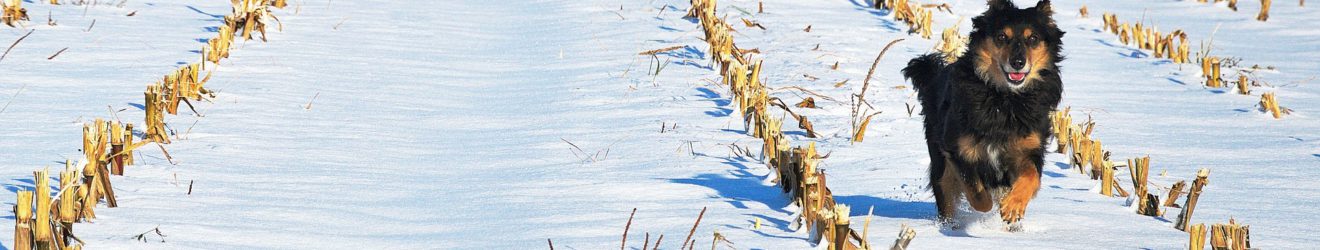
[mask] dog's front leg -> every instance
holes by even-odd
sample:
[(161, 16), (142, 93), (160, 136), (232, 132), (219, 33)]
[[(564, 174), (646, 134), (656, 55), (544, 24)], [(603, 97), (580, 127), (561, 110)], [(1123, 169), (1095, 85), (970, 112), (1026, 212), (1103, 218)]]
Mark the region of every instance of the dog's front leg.
[(1035, 195), (1040, 185), (1040, 175), (1034, 166), (1020, 166), (1017, 172), (1018, 176), (1007, 196), (1001, 202), (1000, 207), (1001, 217), (1005, 222), (1012, 223), (1022, 219), (1027, 205)]
[(1040, 186), (1041, 173), (1039, 171), (1043, 158), (1040, 152), (1044, 150), (1037, 135), (1033, 134), (1020, 139), (1016, 145), (1012, 156), (1010, 156), (1010, 161), (1013, 165), (1011, 169), (1016, 175), (1010, 190), (1000, 203), (1001, 219), (1009, 223), (1013, 223), (1022, 219), (1028, 204), (1035, 196)]

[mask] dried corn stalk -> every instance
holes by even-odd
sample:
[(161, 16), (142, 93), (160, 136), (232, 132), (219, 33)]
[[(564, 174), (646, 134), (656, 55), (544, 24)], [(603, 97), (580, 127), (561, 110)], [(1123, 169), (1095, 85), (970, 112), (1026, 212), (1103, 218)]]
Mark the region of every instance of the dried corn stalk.
[(1187, 42), (1186, 33), (1179, 31), (1174, 32), (1179, 36), (1179, 44), (1177, 49), (1176, 56), (1173, 58), (1175, 63), (1190, 63), (1190, 59), (1189, 54), (1190, 54), (1189, 43)]
[(1202, 59), (1202, 72), (1204, 76), (1205, 80), (1205, 86), (1212, 88), (1219, 88), (1223, 87), (1221, 80), (1220, 71), (1221, 63), (1219, 57), (1208, 56)]
[(918, 8), (917, 14), (915, 22), (917, 25), (913, 27), (920, 34), (922, 38), (926, 39), (930, 39), (932, 32), (932, 11), (928, 9), (924, 8)]
[(89, 192), (92, 205), (104, 197), (108, 207), (117, 207), (117, 203), (109, 177), (109, 172), (107, 168), (107, 163), (110, 155), (107, 151), (109, 147), (109, 123), (103, 120), (98, 118), (91, 124), (85, 124), (83, 132), (84, 152), (86, 157), (85, 164), (83, 171), (84, 179), (84, 186), (93, 187)]
[(1134, 188), (1134, 192), (1137, 208), (1137, 213), (1150, 216), (1157, 216), (1160, 214), (1158, 202), (1158, 197), (1148, 193), (1148, 179), (1150, 158), (1148, 156), (1129, 160), (1128, 164)]
[(1107, 159), (1109, 153), (1103, 150), (1101, 141), (1097, 140), (1093, 140), (1093, 142), (1090, 148), (1093, 151), (1088, 154), (1089, 158), (1086, 159), (1092, 170), (1090, 175), (1093, 180), (1099, 178), (1099, 173), (1098, 169), (1103, 168), (1103, 164)]
[(1131, 38), (1131, 31), (1132, 27), (1127, 24), (1122, 24), (1119, 29), (1119, 36), (1121, 43), (1125, 44), (1126, 45), (1130, 45)]
[(1189, 192), (1182, 211), (1175, 222), (1175, 228), (1181, 230), (1186, 231), (1198, 200), (1202, 189), (1208, 182), (1209, 169), (1203, 168), (1198, 171), (1196, 179), (1195, 179)]
[(203, 60), (218, 64), (221, 59), (228, 58), (231, 45), (234, 38), (234, 28), (228, 25), (221, 25), (218, 29), (218, 33), (217, 37), (208, 40), (207, 45), (203, 46), (202, 52)]
[(1163, 206), (1168, 207), (1180, 207), (1176, 204), (1176, 200), (1182, 195), (1183, 190), (1186, 186), (1186, 181), (1179, 181), (1172, 186), (1168, 195), (1163, 205)]
[(916, 235), (916, 231), (913, 229), (903, 224), (898, 236), (894, 243), (890, 249), (893, 250), (905, 250), (908, 246), (912, 239), (914, 239)]
[(61, 223), (66, 223), (65, 227), (72, 223), (76, 222), (78, 218), (78, 209), (81, 205), (77, 203), (77, 190), (79, 186), (80, 177), (75, 169), (70, 166), (66, 166), (66, 170), (60, 173), (60, 188), (58, 206), (58, 218)]
[[(835, 204), (832, 214), (834, 220), (832, 224), (832, 232), (830, 242), (833, 250), (844, 250), (851, 245), (849, 238), (850, 230), (850, 222), (849, 217), (850, 213), (850, 209), (847, 205), (841, 204)], [(851, 249), (856, 249), (856, 246), (851, 246)]]
[(1113, 189), (1115, 185), (1113, 163), (1106, 160), (1103, 167), (1098, 169), (1102, 170), (1101, 171), (1101, 194), (1107, 197), (1113, 197), (1114, 195)]
[(52, 212), (49, 179), (49, 169), (34, 172), (36, 190), (34, 194), (35, 208), (35, 220), (33, 230), (33, 236), (37, 246), (53, 244), (54, 238), (53, 230), (50, 223)]
[(1246, 250), (1251, 248), (1249, 240), (1249, 226), (1237, 224), (1231, 218), (1228, 224), (1215, 224), (1211, 226), (1210, 241), (1212, 248), (1217, 250), (1221, 249), (1228, 250)]
[(1189, 233), (1190, 239), (1189, 246), (1189, 250), (1203, 250), (1206, 240), (1206, 233), (1205, 224), (1202, 223), (1191, 226), (1187, 231)]
[(958, 25), (947, 28), (941, 33), (941, 41), (937, 44), (937, 49), (944, 57), (945, 62), (951, 64), (966, 51), (967, 39), (960, 34)]
[(1239, 74), (1239, 78), (1237, 82), (1237, 93), (1240, 94), (1244, 95), (1248, 95), (1250, 94), (1249, 85), (1250, 84), (1249, 80), (1245, 74)]
[(15, 250), (30, 250), (33, 246), (33, 207), (33, 191), (24, 190), (16, 192), (17, 196), (17, 201), (14, 207), (15, 220), (16, 224), (14, 235), (15, 242), (13, 246)]
[(170, 143), (165, 127), (165, 124), (163, 120), (166, 102), (162, 86), (158, 84), (154, 84), (148, 86), (144, 93), (145, 97), (144, 105), (145, 109), (145, 134), (144, 138), (149, 141), (166, 144)]
[(1102, 16), (1103, 21), (1105, 30), (1111, 33), (1116, 35), (1120, 33), (1120, 26), (1117, 19), (1116, 14), (1110, 13), (1104, 13)]
[(11, 27), (17, 27), (14, 25), (20, 21), (25, 21), (29, 20), (26, 9), (21, 7), (22, 0), (4, 0), (4, 2), (0, 2), (0, 7), (3, 12), (0, 16), (0, 21)]
[(1287, 109), (1280, 107), (1275, 96), (1273, 92), (1263, 94), (1259, 103), (1262, 110), (1271, 113), (1275, 119), (1280, 119), (1284, 114), (1288, 113)]
[(1069, 129), (1072, 123), (1072, 118), (1070, 114), (1070, 107), (1067, 107), (1060, 111), (1055, 111), (1051, 113), (1052, 128), (1057, 142), (1057, 147), (1055, 151), (1057, 153), (1063, 153), (1066, 147), (1068, 147), (1071, 133)]
[(25, 21), (29, 20), (26, 9), (21, 7), (22, 0), (4, 0), (4, 2), (0, 2), (0, 6), (3, 10), (0, 16), (0, 21), (11, 27), (17, 27), (14, 25), (20, 22), (18, 21)]
[(236, 31), (240, 31), (243, 38), (247, 40), (252, 40), (252, 35), (254, 32), (260, 32), (262, 41), (266, 41), (265, 34), (265, 29), (266, 25), (264, 18), (270, 17), (278, 22), (278, 20), (267, 8), (268, 0), (232, 0), (233, 4), (233, 13), (224, 17), (226, 25), (231, 27)]
[(110, 173), (114, 175), (123, 175), (124, 167), (133, 164), (132, 151), (137, 147), (141, 145), (134, 142), (132, 132), (133, 124), (126, 124), (120, 125), (117, 121), (111, 123), (109, 129), (109, 145), (110, 147), (106, 161), (108, 161)]

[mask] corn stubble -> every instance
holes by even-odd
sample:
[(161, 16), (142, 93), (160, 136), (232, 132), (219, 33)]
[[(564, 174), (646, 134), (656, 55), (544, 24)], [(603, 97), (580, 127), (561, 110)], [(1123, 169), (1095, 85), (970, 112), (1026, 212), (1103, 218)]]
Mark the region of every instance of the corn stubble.
[[(802, 210), (794, 224), (810, 230), (812, 239), (829, 241), (828, 249), (870, 249), (866, 238), (850, 228), (849, 218), (850, 208), (844, 205), (837, 204), (826, 184), (825, 176), (817, 167), (820, 158), (813, 143), (805, 147), (793, 147), (783, 132), (783, 119), (770, 115), (769, 108), (776, 99), (769, 96), (770, 91), (760, 80), (762, 60), (749, 60), (749, 50), (738, 49), (730, 32), (733, 28), (715, 14), (716, 4), (713, 0), (692, 0), (692, 8), (688, 10), (688, 16), (697, 17), (702, 26), (713, 62), (719, 66), (719, 72), (724, 79), (722, 83), (727, 84), (737, 106), (736, 113), (741, 117), (749, 134), (762, 140), (765, 162), (776, 174), (775, 180)], [(779, 106), (793, 115), (797, 122), (811, 134), (810, 123), (805, 117), (794, 114), (781, 102)]]
[[(250, 41), (253, 33), (259, 33), (265, 41), (265, 18), (275, 19), (266, 6), (281, 8), (288, 4), (283, 0), (232, 0), (235, 12), (225, 17), (216, 37), (209, 40), (202, 50), (202, 62), (183, 66), (165, 76), (158, 82), (148, 85), (144, 93), (145, 118), (143, 141), (135, 141), (133, 124), (97, 119), (82, 126), (82, 149), (84, 155), (80, 166), (74, 166), (73, 161), (66, 161), (65, 171), (59, 173), (59, 191), (52, 199), (49, 181), (49, 170), (34, 172), (36, 191), (19, 190), (15, 208), (15, 249), (82, 249), (82, 242), (73, 236), (73, 223), (87, 221), (96, 217), (94, 210), (97, 203), (104, 201), (107, 207), (116, 207), (117, 203), (109, 175), (123, 175), (126, 166), (134, 165), (133, 150), (150, 143), (170, 143), (164, 121), (164, 113), (176, 114), (180, 103), (203, 100), (214, 95), (203, 86), (210, 79), (210, 71), (206, 70), (206, 62), (218, 65), (220, 59), (227, 58), (236, 34)], [(20, 0), (3, 0), (3, 23), (13, 26), (18, 21), (27, 19), (25, 11), (19, 6)], [(50, 4), (58, 4), (57, 0), (51, 0)], [(204, 77), (202, 71), (208, 72)]]
[(1121, 43), (1127, 45), (1139, 47), (1140, 49), (1152, 52), (1154, 58), (1164, 58), (1169, 59), (1176, 63), (1181, 64), (1190, 63), (1189, 57), (1190, 53), (1189, 44), (1187, 40), (1187, 34), (1181, 30), (1176, 30), (1168, 34), (1164, 34), (1156, 27), (1145, 26), (1141, 23), (1132, 24), (1120, 22), (1115, 14), (1109, 13), (1104, 13), (1102, 17), (1104, 24), (1104, 30), (1118, 36)]
[(260, 32), (262, 42), (266, 41), (266, 23), (264, 20), (268, 17), (278, 22), (279, 20), (269, 11), (268, 7), (271, 2), (267, 0), (231, 0), (233, 4), (233, 13), (224, 17), (225, 25), (230, 27), (239, 32), (240, 36), (246, 40), (252, 40), (252, 36), (254, 32)]
[(0, 21), (9, 26), (13, 27), (21, 21), (25, 21), (29, 20), (26, 9), (21, 6), (22, 0), (4, 0), (4, 2), (0, 2), (0, 9), (2, 9), (2, 13), (0, 13)]
[(925, 39), (930, 39), (932, 32), (932, 17), (933, 11), (926, 7), (924, 7), (919, 3), (911, 3), (907, 0), (876, 0), (874, 8), (888, 10), (894, 13), (894, 20), (900, 21), (909, 26), (909, 33), (914, 33), (918, 34)]
[(1281, 107), (1277, 101), (1275, 93), (1271, 92), (1262, 94), (1259, 104), (1262, 110), (1269, 113), (1276, 119), (1281, 119), (1283, 115), (1290, 113), (1289, 109)]
[(1210, 238), (1210, 244), (1213, 249), (1238, 250), (1244, 250), (1251, 249), (1248, 225), (1237, 224), (1234, 219), (1230, 219), (1228, 224), (1215, 224), (1211, 226)]
[(951, 64), (964, 54), (967, 48), (968, 39), (959, 33), (959, 28), (957, 25), (947, 28), (941, 32), (941, 41), (938, 43), (936, 48), (944, 57), (944, 62)]
[(50, 184), (50, 170), (34, 171), (34, 177), (35, 191), (22, 190), (17, 192), (18, 196), (14, 209), (16, 225), (14, 239), (14, 249), (19, 250), (44, 249), (81, 249), (83, 242), (72, 235), (72, 227), (73, 223), (92, 217), (82, 203), (89, 201), (94, 204), (97, 200), (89, 200), (85, 186), (80, 183), (81, 175), (72, 165), (66, 164), (66, 170), (59, 173), (59, 183), (60, 191), (52, 198)]

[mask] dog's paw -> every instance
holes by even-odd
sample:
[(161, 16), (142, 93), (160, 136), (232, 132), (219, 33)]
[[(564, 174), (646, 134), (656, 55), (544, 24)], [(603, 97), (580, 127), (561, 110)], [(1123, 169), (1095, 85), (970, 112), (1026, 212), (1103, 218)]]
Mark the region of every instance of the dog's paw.
[(1000, 207), (1000, 211), (1001, 219), (1010, 224), (1020, 221), (1024, 216), (1027, 204), (1027, 200), (1023, 199), (1015, 199), (1011, 197), (1001, 202)]

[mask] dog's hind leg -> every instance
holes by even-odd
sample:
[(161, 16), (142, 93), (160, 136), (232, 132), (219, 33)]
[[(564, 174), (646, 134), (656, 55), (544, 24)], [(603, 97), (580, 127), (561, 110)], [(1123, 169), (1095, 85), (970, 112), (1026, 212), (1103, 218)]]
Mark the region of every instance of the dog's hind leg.
[(957, 206), (963, 191), (962, 179), (957, 172), (957, 168), (950, 159), (943, 155), (938, 153), (932, 153), (931, 172), (931, 177), (930, 184), (934, 193), (939, 213), (939, 218), (941, 222), (951, 222), (957, 210)]
[(964, 187), (967, 200), (973, 209), (980, 212), (989, 212), (993, 207), (992, 191), (986, 188), (978, 182), (976, 184), (963, 182)]

